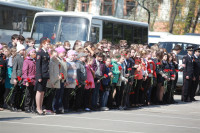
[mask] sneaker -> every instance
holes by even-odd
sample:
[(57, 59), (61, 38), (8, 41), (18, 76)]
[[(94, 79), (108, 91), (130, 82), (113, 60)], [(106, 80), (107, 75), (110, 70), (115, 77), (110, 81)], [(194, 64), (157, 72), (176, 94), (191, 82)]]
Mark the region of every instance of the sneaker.
[(85, 111), (90, 111), (90, 109), (89, 108), (85, 108)]

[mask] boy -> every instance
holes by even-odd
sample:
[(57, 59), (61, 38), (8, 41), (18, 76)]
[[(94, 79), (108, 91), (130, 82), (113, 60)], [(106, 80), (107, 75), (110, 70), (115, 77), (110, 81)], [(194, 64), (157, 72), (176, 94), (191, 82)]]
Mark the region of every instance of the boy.
[(34, 47), (35, 43), (35, 40), (32, 38), (26, 38), (25, 43), (26, 41), (26, 49), (25, 47), (26, 51), (29, 47), (31, 47), (35, 49), (35, 45)]
[(14, 84), (13, 93), (11, 97), (11, 101), (10, 101), (12, 108), (11, 110), (14, 111), (18, 111), (16, 110), (20, 108), (19, 104), (20, 105), (21, 100), (20, 96), (22, 96), (22, 90), (20, 89), (21, 83), (20, 85), (21, 81), (20, 79), (22, 75), (23, 62), (24, 62), (25, 47), (23, 45), (19, 44), (18, 46), (17, 44), (17, 55), (14, 57), (13, 62), (13, 70), (11, 78), (11, 84)]
[(77, 58), (78, 60), (76, 61), (77, 71), (77, 79), (79, 84), (75, 87), (77, 87), (76, 91), (75, 106), (76, 111), (82, 111), (83, 99), (83, 94), (85, 86), (85, 82), (87, 78), (87, 75), (85, 63), (87, 55), (86, 53), (82, 53), (82, 52), (78, 54)]
[(16, 47), (17, 46), (18, 38), (19, 36), (17, 34), (13, 34), (11, 37), (11, 41), (13, 42), (9, 42), (8, 45), (9, 48)]

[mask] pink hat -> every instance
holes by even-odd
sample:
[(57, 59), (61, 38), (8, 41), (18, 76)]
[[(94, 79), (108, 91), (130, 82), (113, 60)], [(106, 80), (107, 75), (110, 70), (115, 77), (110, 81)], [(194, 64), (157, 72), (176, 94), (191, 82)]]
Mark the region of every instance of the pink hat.
[(74, 50), (69, 50), (67, 54), (68, 56), (68, 57), (72, 55), (77, 55), (77, 52)]
[(4, 48), (3, 47), (0, 43), (0, 49)]
[(66, 50), (61, 46), (55, 49), (58, 53), (66, 52)]

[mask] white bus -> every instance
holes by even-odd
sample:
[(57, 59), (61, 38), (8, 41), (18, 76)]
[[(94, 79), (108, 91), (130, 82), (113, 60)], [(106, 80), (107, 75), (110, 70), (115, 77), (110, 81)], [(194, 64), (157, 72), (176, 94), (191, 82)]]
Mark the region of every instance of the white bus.
[[(185, 55), (187, 55), (187, 50), (185, 49), (189, 46), (194, 46), (195, 48), (199, 48), (200, 46), (200, 38), (199, 36), (183, 35), (169, 35), (165, 38), (160, 40), (159, 43), (159, 47), (161, 48), (165, 48), (169, 53), (173, 49), (175, 45), (180, 45), (182, 47), (182, 51), (178, 54), (179, 64), (179, 65), (182, 64), (182, 57)], [(183, 84), (183, 73), (181, 72), (179, 72), (178, 82), (177, 83), (177, 87), (181, 88)]]
[(148, 25), (147, 23), (131, 21), (129, 20), (120, 19), (112, 17), (104, 16), (99, 16), (86, 13), (76, 12), (61, 12), (57, 13), (53, 12), (47, 12), (43, 13), (37, 13), (35, 16), (31, 33), (31, 37), (35, 39), (37, 44), (39, 44), (39, 40), (43, 37), (47, 37), (51, 39), (51, 43), (54, 44), (57, 42), (61, 42), (68, 41), (73, 45), (76, 40), (80, 40), (84, 43), (86, 41), (98, 42), (103, 39), (106, 39), (114, 43), (118, 43), (119, 40), (127, 40), (129, 44), (133, 43), (137, 44), (141, 43), (142, 44), (148, 44)]
[(46, 11), (47, 12), (58, 12), (55, 10), (49, 9), (32, 6), (28, 5), (27, 3), (19, 2), (20, 1), (12, 2), (0, 1), (0, 42), (4, 42), (7, 43), (11, 41), (11, 36), (14, 34), (20, 34), (24, 36), (25, 37), (30, 37), (30, 32), (32, 27), (32, 23), (35, 15), (37, 12), (42, 12)]
[(149, 40), (148, 44), (150, 47), (154, 45), (154, 44), (158, 44), (161, 39), (165, 38), (169, 35), (174, 35), (168, 32), (149, 32), (148, 39)]

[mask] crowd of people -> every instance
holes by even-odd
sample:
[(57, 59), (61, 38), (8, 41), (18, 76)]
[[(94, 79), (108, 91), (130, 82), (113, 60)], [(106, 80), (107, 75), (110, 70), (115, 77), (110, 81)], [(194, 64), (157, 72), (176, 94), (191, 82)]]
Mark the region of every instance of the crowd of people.
[[(65, 41), (64, 44), (58, 42), (52, 45), (50, 39), (44, 37), (40, 39), (40, 45), (38, 49), (35, 48), (35, 40), (32, 38), (24, 38), (23, 36), (14, 34), (11, 38), (12, 42), (7, 44), (3, 43), (0, 44), (0, 110), (8, 109), (12, 111), (17, 111), (21, 110), (27, 113), (37, 113), (38, 115), (67, 113), (73, 111), (94, 111), (98, 110), (105, 111), (112, 109), (126, 110), (133, 107), (148, 106), (154, 104), (172, 104), (177, 102), (174, 99), (174, 93), (176, 86), (179, 71), (183, 71), (183, 78), (184, 82), (182, 94), (182, 101), (186, 102), (195, 101), (194, 97), (199, 80), (199, 57), (200, 49), (195, 49), (192, 47), (188, 47), (188, 54), (183, 59), (183, 64), (179, 66), (179, 60), (177, 54), (183, 49), (177, 44), (169, 54), (166, 49), (160, 48), (156, 44), (149, 49), (148, 45), (136, 44), (127, 45), (127, 40), (120, 40), (118, 44), (113, 44), (105, 39), (102, 40), (96, 44), (88, 41), (83, 44), (77, 39), (72, 48), (70, 41)], [(193, 59), (193, 50), (195, 51)]]

